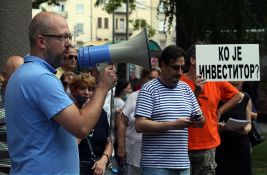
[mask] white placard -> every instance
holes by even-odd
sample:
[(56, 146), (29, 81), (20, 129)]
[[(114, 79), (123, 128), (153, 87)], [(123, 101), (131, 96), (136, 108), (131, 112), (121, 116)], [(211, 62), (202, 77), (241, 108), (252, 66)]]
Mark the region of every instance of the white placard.
[(214, 45), (196, 45), (196, 68), (197, 74), (200, 74), (209, 81), (260, 81), (260, 75), (259, 52), (259, 44), (216, 44)]

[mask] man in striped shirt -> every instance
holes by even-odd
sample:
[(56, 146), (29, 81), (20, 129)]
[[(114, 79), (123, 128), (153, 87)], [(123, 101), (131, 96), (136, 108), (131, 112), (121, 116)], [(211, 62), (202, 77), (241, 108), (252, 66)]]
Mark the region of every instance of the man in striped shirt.
[(180, 78), (183, 72), (185, 61), (185, 54), (183, 50), (176, 46), (172, 45), (165, 48), (159, 61), (162, 72), (159, 77), (145, 84), (139, 92), (135, 113), (136, 121), (136, 131), (142, 133), (141, 163), (142, 173), (145, 175), (153, 174), (154, 175), (165, 175), (169, 174), (182, 175), (190, 175), (190, 164), (188, 156), (188, 131), (187, 127), (197, 125), (199, 126), (203, 124), (205, 120), (203, 114), (196, 120), (192, 120), (191, 115), (197, 112), (201, 112), (199, 105), (194, 94), (188, 85), (180, 80)]

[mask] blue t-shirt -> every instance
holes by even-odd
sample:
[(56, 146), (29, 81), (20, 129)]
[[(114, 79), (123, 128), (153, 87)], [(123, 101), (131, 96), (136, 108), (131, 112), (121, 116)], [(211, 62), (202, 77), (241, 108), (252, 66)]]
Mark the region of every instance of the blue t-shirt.
[(72, 104), (74, 104), (65, 92), (61, 82), (59, 80), (54, 74), (55, 70), (46, 62), (42, 59), (32, 56), (26, 56), (24, 64), (18, 68), (16, 72), (11, 77), (8, 83), (5, 96), (6, 121), (7, 125), (7, 132), (9, 152), (12, 164), (11, 174), (79, 174), (79, 165), (78, 148), (75, 137), (67, 131), (53, 119), (56, 114)]
[[(169, 121), (173, 121), (180, 118), (190, 117), (191, 113), (195, 112), (200, 110), (200, 108), (194, 94), (188, 85), (180, 80), (175, 88), (171, 88), (167, 87), (160, 82), (159, 77), (145, 84), (140, 91), (136, 104), (135, 115), (149, 118), (149, 119), (160, 122)], [(161, 168), (182, 169), (189, 168), (190, 166), (188, 155), (188, 130), (186, 127), (185, 129), (175, 130), (168, 130), (164, 132), (156, 133), (143, 133), (142, 137), (141, 158), (141, 166), (146, 167)]]

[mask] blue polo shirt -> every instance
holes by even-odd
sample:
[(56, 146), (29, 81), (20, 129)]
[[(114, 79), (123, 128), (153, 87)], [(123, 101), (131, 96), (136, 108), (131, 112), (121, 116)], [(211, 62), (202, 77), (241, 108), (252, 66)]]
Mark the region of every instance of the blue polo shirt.
[(55, 69), (42, 59), (32, 56), (26, 56), (24, 64), (18, 68), (16, 72), (11, 77), (8, 83), (5, 96), (5, 104), (6, 114), (7, 132), (9, 152), (12, 163), (11, 174), (78, 174), (79, 172), (78, 149), (75, 137), (67, 131), (52, 118), (59, 112), (74, 103), (65, 92), (61, 82), (59, 80), (55, 75)]

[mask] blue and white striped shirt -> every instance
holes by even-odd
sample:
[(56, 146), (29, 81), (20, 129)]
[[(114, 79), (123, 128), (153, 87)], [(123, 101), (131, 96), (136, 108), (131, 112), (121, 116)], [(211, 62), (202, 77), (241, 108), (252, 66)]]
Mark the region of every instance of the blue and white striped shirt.
[[(161, 122), (166, 121), (173, 121), (180, 118), (190, 117), (191, 113), (200, 110), (198, 103), (192, 91), (188, 85), (182, 81), (180, 81), (175, 88), (171, 88), (167, 87), (161, 83), (159, 79), (157, 78), (145, 84), (142, 88), (138, 96), (136, 108), (135, 115), (149, 118), (152, 120)], [(163, 168), (182, 169), (189, 168), (190, 166), (188, 155), (188, 128), (178, 130), (169, 130), (165, 132), (155, 133), (143, 133), (142, 141), (141, 156), (141, 165), (144, 167)]]

